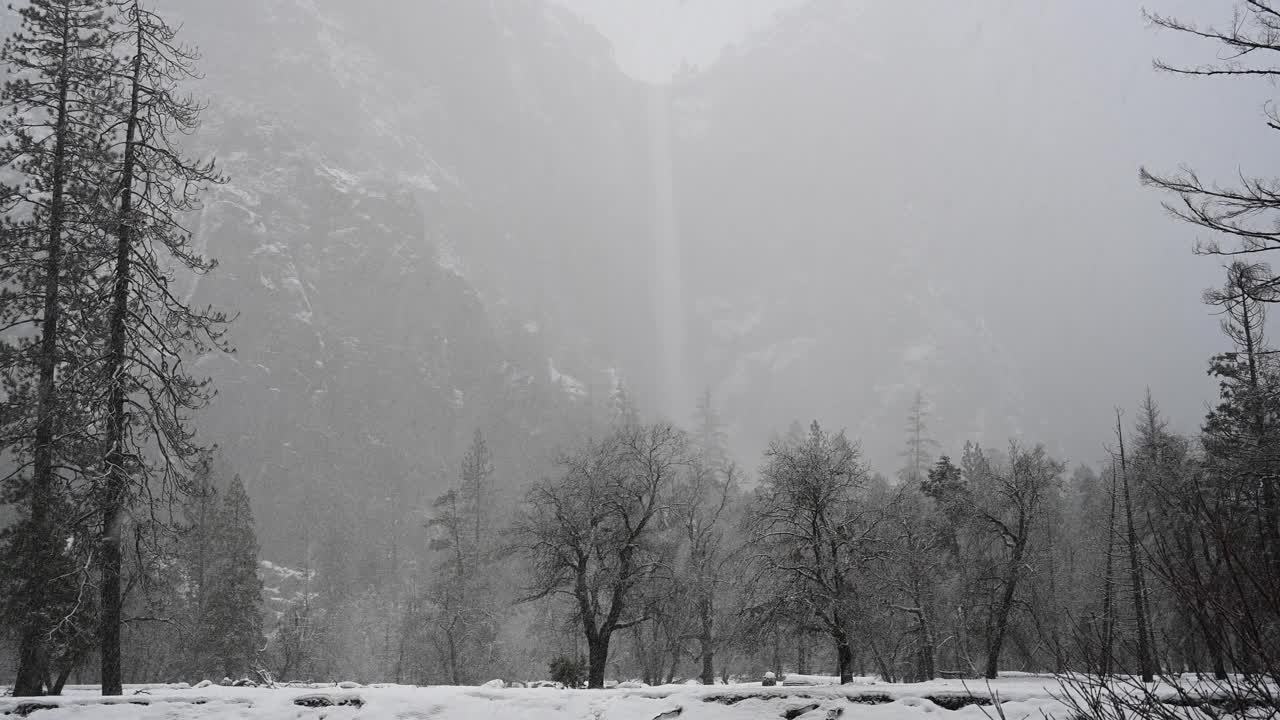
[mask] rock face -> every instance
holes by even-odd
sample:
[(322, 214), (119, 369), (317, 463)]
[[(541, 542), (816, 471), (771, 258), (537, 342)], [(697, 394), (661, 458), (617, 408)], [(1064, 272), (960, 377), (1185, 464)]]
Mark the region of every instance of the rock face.
[(217, 155), (230, 182), (212, 191), (193, 228), (202, 247), (222, 265), (190, 288), (193, 299), (238, 313), (229, 338), (237, 352), (200, 358), (199, 369), (213, 377), (219, 395), (199, 420), (206, 439), (221, 445), (262, 509), (264, 554), (292, 558), (335, 525), (362, 546), (362, 526), (423, 505), (451, 480), (457, 460), (475, 427), (490, 435), (498, 466), (537, 468), (560, 441), (560, 428), (578, 424), (587, 392), (609, 392), (608, 368), (618, 368), (640, 393), (652, 388), (649, 278), (638, 267), (649, 235), (645, 89), (615, 70), (603, 39), (563, 10), (528, 2), (461, 3), (391, 0), (372, 6), (335, 0), (231, 0), (216, 5), (192, 0), (174, 4), (190, 41), (204, 48), (202, 93), (209, 101), (199, 148)]

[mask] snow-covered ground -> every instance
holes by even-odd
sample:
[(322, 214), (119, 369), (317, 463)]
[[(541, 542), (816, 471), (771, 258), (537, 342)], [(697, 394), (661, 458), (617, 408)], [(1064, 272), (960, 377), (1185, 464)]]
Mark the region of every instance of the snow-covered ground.
[[(1037, 720), (1043, 717), (1066, 717), (1064, 706), (1052, 698), (1059, 686), (1051, 677), (1003, 677), (996, 682), (945, 680), (914, 684), (882, 684), (863, 678), (858, 684), (762, 687), (759, 683), (709, 686), (688, 685), (590, 690), (539, 688), (420, 687), (385, 685), (345, 689), (336, 687), (238, 688), (217, 686), (195, 689), (159, 685), (127, 687), (125, 697), (105, 700), (94, 695), (94, 688), (74, 687), (63, 698), (0, 698), (0, 715), (28, 711), (34, 720), (90, 719), (95, 720), (367, 720), (463, 720), (492, 718), (506, 720), (738, 720), (775, 719), (825, 720), (840, 717), (861, 720), (996, 720), (997, 714), (990, 705), (969, 704), (954, 710), (944, 707), (974, 698), (989, 702), (994, 692), (1006, 720)], [(30, 705), (58, 705), (34, 710)]]

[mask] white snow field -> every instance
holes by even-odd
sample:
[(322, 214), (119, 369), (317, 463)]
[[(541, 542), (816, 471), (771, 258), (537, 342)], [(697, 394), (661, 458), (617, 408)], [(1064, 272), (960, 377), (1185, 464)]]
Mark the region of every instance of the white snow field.
[(835, 720), (999, 720), (990, 698), (995, 695), (1006, 720), (1037, 720), (1048, 717), (1067, 718), (1064, 705), (1053, 699), (1059, 688), (1053, 677), (1004, 677), (987, 685), (985, 681), (942, 680), (913, 684), (886, 684), (860, 678), (857, 684), (839, 686), (815, 677), (816, 685), (763, 687), (759, 683), (707, 686), (683, 685), (595, 690), (568, 690), (549, 688), (420, 687), (389, 685), (349, 688), (330, 686), (262, 688), (209, 687), (189, 688), (162, 685), (126, 686), (125, 697), (105, 699), (94, 695), (94, 687), (74, 687), (58, 698), (0, 698), (0, 715), (25, 715), (36, 720), (320, 720), (461, 720), (493, 718), (497, 720), (721, 720)]

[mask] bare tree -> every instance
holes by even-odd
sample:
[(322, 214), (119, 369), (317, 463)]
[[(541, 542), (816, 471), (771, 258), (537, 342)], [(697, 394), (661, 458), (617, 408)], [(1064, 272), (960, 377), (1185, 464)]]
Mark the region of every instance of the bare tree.
[(977, 446), (967, 447), (963, 463), (968, 482), (966, 492), (958, 494), (955, 499), (972, 517), (980, 534), (995, 551), (995, 577), (991, 587), (994, 597), (987, 615), (985, 677), (997, 678), (1000, 659), (1021, 583), (1028, 570), (1028, 552), (1034, 528), (1043, 510), (1048, 493), (1058, 482), (1065, 466), (1049, 457), (1041, 445), (1027, 451), (1011, 441), (1009, 455), (1004, 463), (996, 462)]
[[(1139, 175), (1144, 183), (1177, 195), (1177, 202), (1166, 202), (1166, 208), (1178, 218), (1236, 241), (1236, 245), (1225, 245), (1216, 237), (1199, 244), (1198, 252), (1217, 255), (1251, 254), (1280, 248), (1280, 187), (1275, 179), (1241, 177), (1237, 186), (1222, 186), (1202, 180), (1193, 168), (1185, 168), (1173, 174), (1154, 173), (1144, 168)], [(1231, 17), (1225, 25), (1206, 25), (1149, 12), (1144, 14), (1154, 26), (1199, 38), (1219, 46), (1217, 61), (1196, 65), (1180, 65), (1158, 59), (1153, 63), (1157, 69), (1181, 75), (1207, 77), (1249, 77), (1274, 79), (1280, 76), (1280, 5), (1273, 0), (1244, 0), (1236, 3)], [(1267, 126), (1280, 131), (1280, 116), (1274, 106), (1267, 105), (1265, 113)], [(1277, 278), (1267, 279), (1267, 287), (1276, 287)]]
[(616, 632), (646, 621), (633, 603), (637, 590), (666, 564), (657, 543), (673, 501), (673, 491), (679, 476), (691, 467), (689, 445), (684, 433), (668, 425), (627, 423), (616, 427), (611, 434), (561, 458), (562, 477), (538, 483), (527, 495), (525, 508), (513, 529), (516, 546), (527, 558), (533, 571), (526, 601), (560, 594), (571, 599), (588, 646), (588, 686), (602, 688), (611, 640)]
[(736, 491), (735, 468), (730, 466), (722, 472), (699, 464), (686, 474), (686, 480), (679, 485), (674, 506), (675, 522), (684, 545), (684, 562), (678, 572), (678, 582), (687, 589), (694, 625), (692, 634), (698, 643), (697, 656), (700, 662), (700, 678), (703, 684), (713, 684), (715, 676), (715, 655), (722, 633), (716, 625), (721, 594), (727, 585), (732, 566), (728, 564), (733, 553), (725, 540), (731, 501)]
[(896, 489), (886, 510), (887, 518), (883, 532), (888, 549), (877, 562), (877, 577), (883, 585), (884, 601), (892, 611), (906, 615), (913, 625), (914, 673), (917, 680), (928, 680), (937, 676), (936, 661), (937, 636), (936, 623), (937, 611), (936, 600), (946, 575), (945, 566), (951, 559), (947, 552), (945, 532), (940, 531), (941, 518), (935, 515), (918, 487), (908, 486)]
[(768, 450), (752, 519), (751, 540), (755, 547), (755, 557), (767, 571), (793, 587), (811, 603), (813, 615), (836, 644), (838, 669), (842, 684), (851, 681), (853, 654), (851, 645), (855, 597), (854, 578), (865, 553), (869, 526), (874, 525), (858, 505), (858, 491), (866, 485), (867, 477), (858, 446), (847, 439), (843, 433), (825, 433), (815, 420), (802, 441), (775, 441)]

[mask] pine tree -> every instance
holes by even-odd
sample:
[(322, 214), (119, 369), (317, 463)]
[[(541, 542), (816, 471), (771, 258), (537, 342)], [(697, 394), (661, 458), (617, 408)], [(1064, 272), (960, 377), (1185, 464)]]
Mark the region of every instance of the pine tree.
[(609, 412), (612, 425), (620, 427), (633, 427), (640, 424), (639, 411), (634, 401), (623, 383), (619, 381), (609, 397)]
[(206, 381), (194, 378), (183, 369), (184, 356), (220, 346), (225, 314), (195, 309), (171, 291), (175, 265), (195, 273), (206, 273), (215, 264), (196, 252), (181, 217), (198, 208), (200, 193), (206, 185), (222, 181), (212, 162), (187, 159), (175, 140), (197, 128), (202, 105), (179, 92), (180, 82), (194, 76), (195, 51), (177, 43), (175, 30), (137, 0), (111, 0), (116, 15), (112, 42), (131, 57), (113, 77), (118, 99), (114, 124), (123, 129), (113, 148), (119, 158), (110, 229), (114, 244), (107, 284), (110, 302), (105, 360), (100, 375), (107, 390), (105, 484), (99, 496), (103, 526), (100, 644), (103, 694), (120, 694), (121, 557), (120, 530), (124, 510), (136, 499), (150, 496), (142, 490), (148, 478), (159, 478), (161, 488), (181, 487), (201, 451), (184, 419), (187, 412), (202, 407), (210, 396)]
[(693, 438), (694, 443), (699, 452), (702, 465), (715, 472), (723, 472), (729, 467), (728, 440), (723, 423), (712, 402), (711, 389), (706, 388), (696, 404), (695, 418), (696, 428)]
[(449, 490), (434, 501), (432, 516), (425, 525), (435, 534), (429, 546), (431, 550), (442, 553), (434, 580), (428, 592), (437, 612), (421, 619), (432, 626), (430, 634), (439, 646), (453, 684), (462, 684), (483, 670), (495, 629), (486, 571), (490, 559), (487, 524), (492, 499), (491, 478), (493, 470), (491, 456), (482, 433), (477, 429), (472, 443), (461, 464), (459, 487)]
[(1270, 279), (1272, 273), (1266, 265), (1235, 262), (1228, 269), (1228, 277), (1223, 289), (1206, 292), (1205, 301), (1220, 308), (1224, 317), (1220, 326), (1234, 346), (1232, 351), (1214, 356), (1209, 373), (1219, 379), (1220, 402), (1207, 417), (1204, 429), (1205, 448), (1217, 473), (1233, 487), (1257, 489), (1245, 494), (1257, 497), (1252, 508), (1240, 508), (1258, 516), (1259, 545), (1274, 574), (1280, 576), (1280, 490), (1277, 486), (1280, 469), (1280, 375), (1265, 337), (1266, 305), (1279, 299)]
[(232, 677), (244, 674), (253, 668), (258, 654), (264, 646), (262, 611), (262, 583), (257, 573), (259, 547), (256, 538), (249, 500), (241, 479), (236, 475), (227, 489), (215, 520), (206, 604), (200, 620), (201, 645), (211, 659), (211, 666), (202, 669)]
[(905, 430), (906, 444), (901, 454), (906, 462), (898, 474), (901, 479), (912, 484), (918, 484), (925, 481), (933, 453), (938, 447), (936, 440), (929, 434), (928, 421), (930, 406), (922, 391), (917, 391), (910, 406)]
[[(6, 607), (19, 626), (19, 663), (14, 695), (35, 695), (48, 686), (51, 622), (75, 623), (75, 618), (56, 618), (57, 598), (79, 579), (65, 550), (73, 530), (60, 522), (78, 500), (61, 490), (82, 487), (95, 447), (92, 407), (97, 390), (90, 377), (100, 305), (89, 282), (101, 258), (98, 228), (109, 153), (101, 139), (106, 101), (106, 79), (113, 62), (107, 43), (102, 0), (33, 0), (19, 10), (22, 28), (7, 39), (1, 57), (11, 73), (0, 98), (8, 113), (0, 121), (0, 164), (16, 182), (0, 190), (0, 210), (4, 215), (0, 247), (0, 331), (16, 332), (16, 339), (0, 343), (0, 397), (0, 449), (18, 460), (18, 469), (4, 501), (20, 505), (24, 519), (6, 532), (6, 554), (16, 561), (16, 583), (7, 587)], [(71, 547), (87, 551), (87, 543)]]
[[(69, 675), (85, 660), (96, 644), (95, 632), (96, 610), (89, 588), (91, 578), (85, 563), (94, 540), (85, 527), (69, 522), (79, 514), (63, 493), (54, 494), (51, 509), (53, 519), (38, 533), (29, 516), (23, 517), (0, 533), (0, 621), (17, 628), (37, 627), (36, 644), (20, 645), (20, 669), (32, 685), (21, 695), (59, 694)], [(33, 577), (44, 582), (34, 588), (28, 565), (32, 558), (39, 558), (41, 574)]]
[(481, 431), (477, 429), (474, 434), (472, 443), (462, 462), (460, 494), (470, 518), (470, 527), (472, 551), (478, 564), (487, 557), (488, 526), (493, 467), (491, 454)]
[[(217, 476), (214, 465), (214, 455), (210, 453), (203, 457), (194, 475), (192, 492), (184, 502), (181, 535), (181, 569), (184, 576), (183, 588), (185, 592), (186, 615), (197, 627), (204, 612), (210, 587), (209, 576), (214, 550), (214, 537), (221, 498), (217, 488)], [(203, 657), (203, 638), (197, 633), (185, 632), (184, 665), (192, 674), (199, 674), (208, 663)]]

